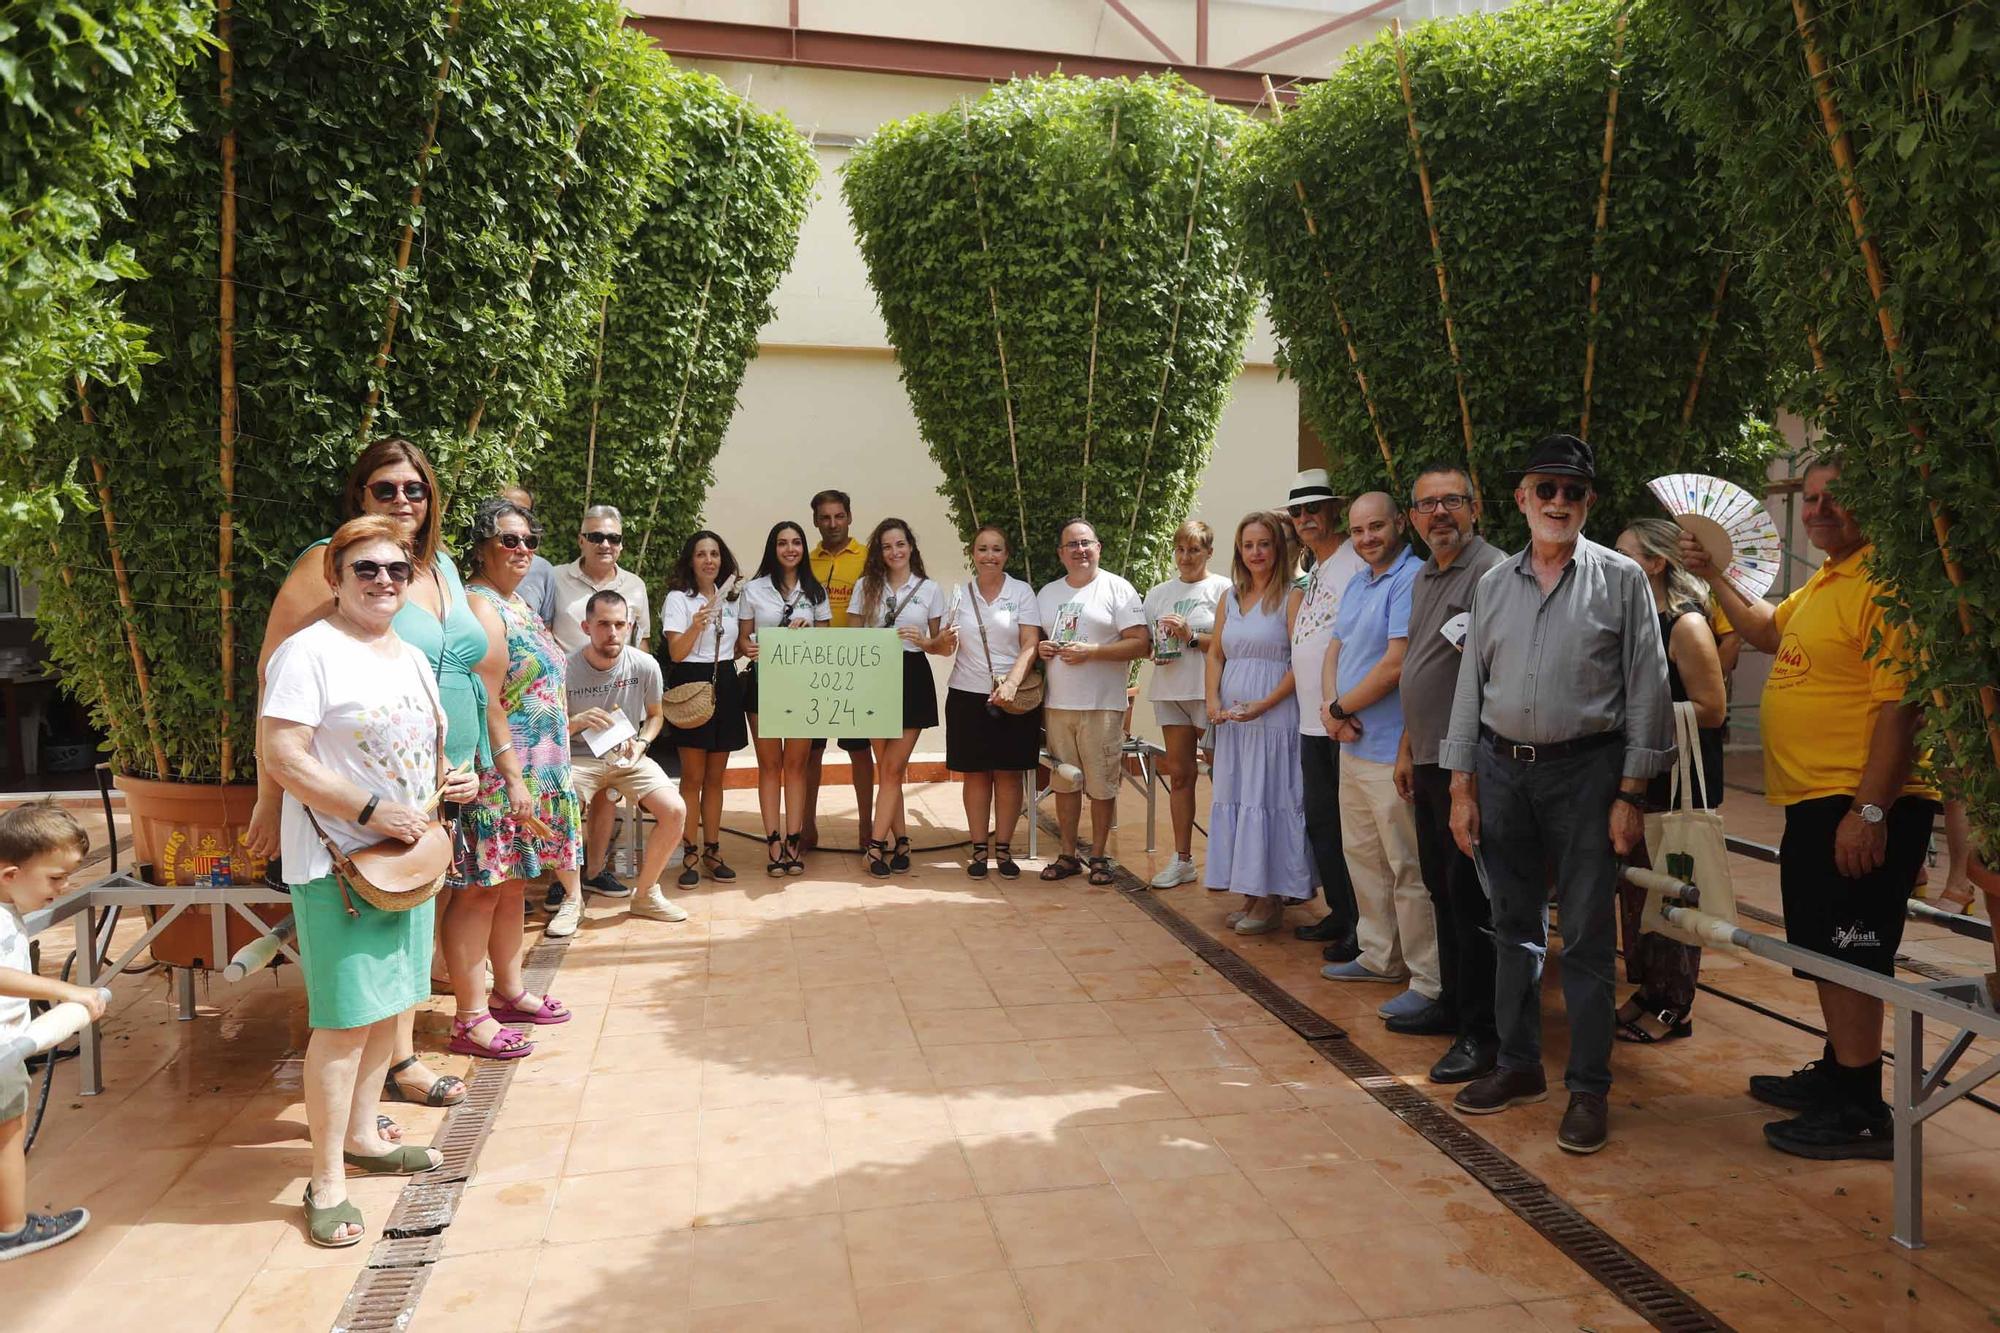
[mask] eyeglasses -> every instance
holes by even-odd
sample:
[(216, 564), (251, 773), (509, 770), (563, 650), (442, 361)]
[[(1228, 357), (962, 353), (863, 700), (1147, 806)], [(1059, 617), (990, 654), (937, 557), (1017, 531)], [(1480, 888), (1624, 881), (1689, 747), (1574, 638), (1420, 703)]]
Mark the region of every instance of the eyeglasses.
[(509, 550), (524, 549), (532, 552), (538, 549), (541, 537), (531, 534), (502, 533), (495, 536), (499, 544)]
[(430, 486), (420, 479), (399, 483), (387, 481), (370, 483), (367, 488), (374, 500), (385, 504), (394, 502), (400, 493), (402, 497), (412, 502), (423, 502), (429, 498)]
[(1286, 513), (1295, 520), (1303, 515), (1319, 515), (1324, 511), (1329, 502), (1324, 500), (1315, 500), (1287, 506)]
[(622, 545), (623, 538), (621, 533), (613, 532), (593, 531), (581, 533), (583, 540), (599, 545)]
[(1428, 515), (1442, 509), (1448, 512), (1457, 512), (1468, 507), (1472, 501), (1472, 496), (1461, 494), (1447, 494), (1415, 501), (1412, 507), (1416, 512)]
[(376, 582), (384, 571), (388, 574), (391, 583), (398, 586), (406, 585), (412, 577), (412, 565), (406, 561), (381, 562), (367, 559), (357, 559), (349, 565), (357, 579), (365, 583)]
[(1098, 546), (1099, 542), (1093, 539), (1063, 542), (1060, 549), (1067, 551), (1073, 551), (1080, 552), (1089, 550)]
[(1559, 491), (1565, 500), (1574, 503), (1583, 501), (1590, 493), (1590, 487), (1579, 483), (1559, 483), (1552, 481), (1541, 481), (1534, 486), (1534, 493), (1540, 500), (1547, 501), (1554, 499)]

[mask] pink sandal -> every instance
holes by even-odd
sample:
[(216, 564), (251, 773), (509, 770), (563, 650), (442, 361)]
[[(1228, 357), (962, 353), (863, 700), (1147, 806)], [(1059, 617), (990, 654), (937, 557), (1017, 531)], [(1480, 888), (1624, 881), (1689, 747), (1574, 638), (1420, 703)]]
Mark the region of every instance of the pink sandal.
[(453, 1053), (501, 1060), (520, 1058), (532, 1053), (534, 1046), (523, 1033), (515, 1029), (501, 1026), (495, 1035), (492, 1044), (481, 1044), (469, 1034), (483, 1021), (496, 1018), (490, 1011), (480, 1011), (465, 1018), (453, 1018), (452, 1023), (452, 1037), (447, 1049)]
[(517, 1006), (523, 995), (516, 995), (510, 1002), (494, 992), (492, 1014), (498, 1020), (536, 1025), (555, 1025), (569, 1022), (572, 1015), (561, 1002), (545, 994), (539, 1008), (530, 1012)]

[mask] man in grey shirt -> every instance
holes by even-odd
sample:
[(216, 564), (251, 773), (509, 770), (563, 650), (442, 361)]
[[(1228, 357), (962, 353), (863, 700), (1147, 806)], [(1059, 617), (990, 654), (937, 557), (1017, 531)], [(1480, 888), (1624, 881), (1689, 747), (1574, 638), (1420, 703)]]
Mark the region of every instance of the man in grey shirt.
[(1405, 728), (1393, 775), (1400, 796), (1414, 805), (1418, 860), (1435, 911), (1442, 990), (1438, 1013), (1388, 1021), (1392, 1032), (1451, 1032), (1455, 1041), (1429, 1072), (1434, 1083), (1466, 1083), (1494, 1070), (1499, 1049), (1494, 1017), (1495, 956), (1491, 938), (1490, 908), (1472, 862), (1455, 847), (1449, 824), (1451, 774), (1438, 763), (1439, 745), (1449, 724), (1475, 583), (1505, 556), (1475, 532), (1482, 507), (1465, 470), (1447, 463), (1427, 468), (1414, 482), (1411, 520), (1431, 550), (1413, 585), (1407, 650), (1401, 680)]
[(1490, 890), (1497, 954), (1496, 1017), (1501, 1042), (1496, 1070), (1462, 1088), (1453, 1105), (1466, 1114), (1486, 1114), (1545, 1099), (1548, 1085), (1541, 1066), (1539, 989), (1547, 938), (1546, 869), (1554, 871), (1564, 945), (1562, 979), (1572, 1045), (1564, 1081), (1572, 1094), (1557, 1136), (1561, 1149), (1593, 1153), (1606, 1143), (1614, 1014), (1615, 898), (1621, 860), (1643, 840), (1642, 793), (1674, 754), (1666, 664), (1648, 579), (1636, 562), (1581, 536), (1595, 494), (1593, 450), (1574, 436), (1554, 435), (1539, 443), (1520, 472), (1513, 498), (1531, 529), (1528, 548), (1488, 571), (1478, 582), (1448, 730), (1438, 757), (1451, 778), (1451, 830), (1459, 848), (1481, 868)]

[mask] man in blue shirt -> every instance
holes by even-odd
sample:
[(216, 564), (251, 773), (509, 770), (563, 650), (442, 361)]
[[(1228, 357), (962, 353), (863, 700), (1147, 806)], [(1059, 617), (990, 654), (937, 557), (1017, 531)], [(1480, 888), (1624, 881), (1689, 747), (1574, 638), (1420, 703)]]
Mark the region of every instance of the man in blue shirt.
[(1422, 878), (1414, 817), (1394, 785), (1394, 768), (1404, 728), (1399, 685), (1408, 639), (1413, 587), (1422, 563), (1405, 542), (1405, 518), (1390, 495), (1373, 491), (1354, 500), (1348, 515), (1350, 539), (1367, 566), (1353, 577), (1343, 595), (1322, 672), (1324, 721), (1341, 748), (1340, 810), (1344, 853), (1359, 912), (1357, 935), (1362, 954), (1352, 961), (1327, 965), (1321, 974), (1331, 980), (1395, 982), (1408, 978), (1409, 988), (1379, 1008), (1382, 1017), (1399, 1019), (1399, 1030), (1451, 1031), (1439, 999), (1442, 991), (1434, 909)]

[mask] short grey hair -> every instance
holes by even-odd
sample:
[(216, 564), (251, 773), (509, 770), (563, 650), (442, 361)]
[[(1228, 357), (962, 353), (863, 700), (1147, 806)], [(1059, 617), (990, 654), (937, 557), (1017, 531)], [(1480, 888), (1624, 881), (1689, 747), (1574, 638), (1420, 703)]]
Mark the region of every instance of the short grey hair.
[(587, 507), (582, 516), (582, 524), (587, 525), (594, 519), (608, 519), (619, 524), (622, 530), (623, 520), (622, 515), (618, 508), (609, 504), (595, 504)]
[(468, 532), (468, 550), (475, 550), (480, 543), (498, 536), (500, 520), (510, 516), (518, 517), (526, 523), (530, 534), (540, 537), (543, 532), (543, 526), (530, 510), (509, 499), (497, 496), (481, 501), (475, 510)]

